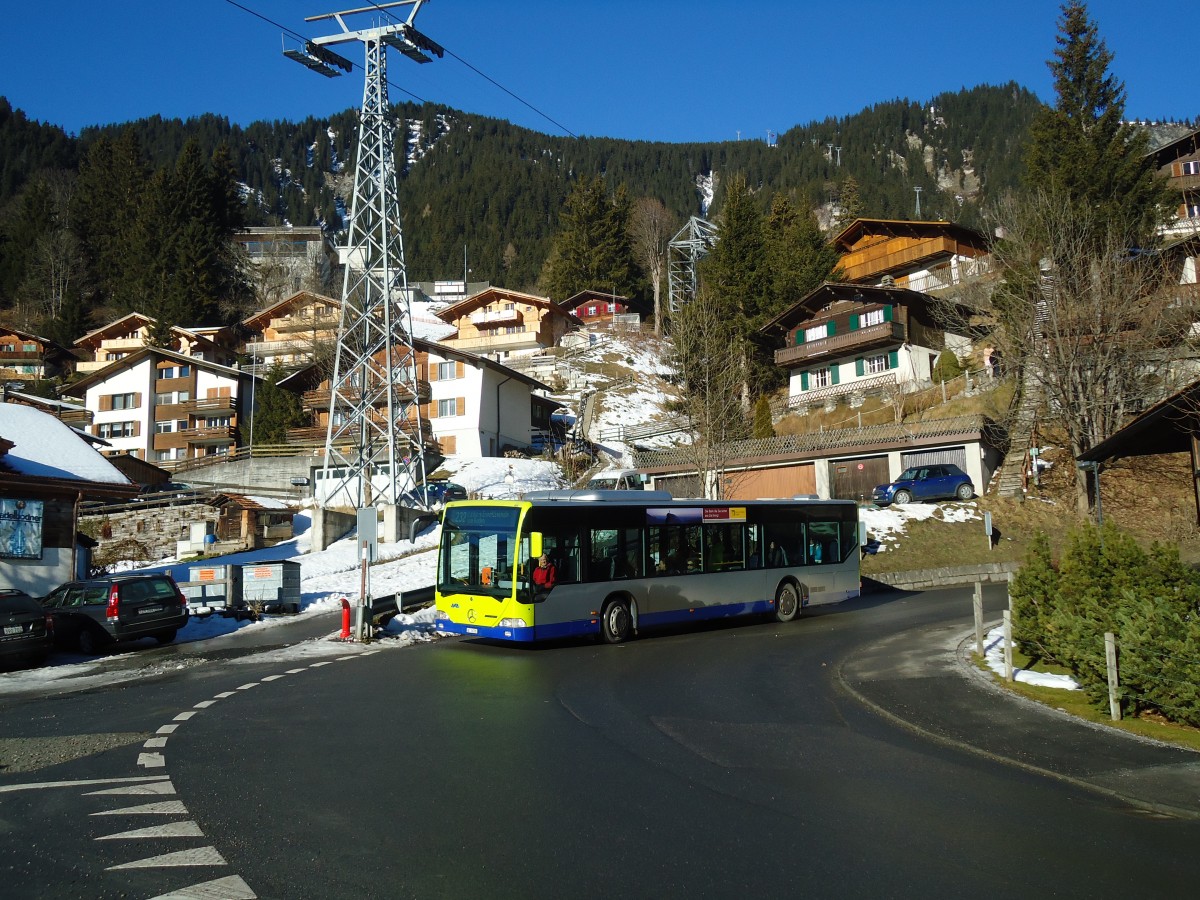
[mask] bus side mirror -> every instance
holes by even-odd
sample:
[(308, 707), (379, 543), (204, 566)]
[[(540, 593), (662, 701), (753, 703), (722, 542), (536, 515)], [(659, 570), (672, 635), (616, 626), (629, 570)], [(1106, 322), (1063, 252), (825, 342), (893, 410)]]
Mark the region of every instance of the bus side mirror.
[(531, 556), (535, 559), (539, 558), (543, 552), (543, 534), (540, 532), (530, 532), (530, 550)]

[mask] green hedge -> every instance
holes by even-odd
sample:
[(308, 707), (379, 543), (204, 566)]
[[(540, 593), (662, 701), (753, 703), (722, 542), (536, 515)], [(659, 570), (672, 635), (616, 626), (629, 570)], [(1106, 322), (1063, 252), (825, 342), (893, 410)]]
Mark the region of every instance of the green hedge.
[(1071, 534), (1056, 565), (1046, 535), (1039, 534), (1011, 585), (1014, 639), (1020, 649), (1031, 656), (1068, 667), (1095, 703), (1107, 705), (1107, 675), (1103, 634), (1110, 631), (1117, 636), (1122, 704), (1128, 713), (1154, 709), (1173, 721), (1200, 726), (1200, 688), (1196, 674), (1200, 669), (1200, 574), (1182, 564), (1176, 548), (1156, 544), (1146, 552), (1128, 535), (1109, 525), (1099, 528), (1088, 524)]

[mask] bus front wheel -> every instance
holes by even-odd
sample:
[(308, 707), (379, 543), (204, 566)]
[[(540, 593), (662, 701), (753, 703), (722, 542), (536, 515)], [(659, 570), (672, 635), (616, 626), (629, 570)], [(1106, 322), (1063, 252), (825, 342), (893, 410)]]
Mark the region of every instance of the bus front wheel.
[(618, 599), (612, 599), (605, 605), (601, 619), (601, 629), (604, 642), (614, 644), (623, 642), (629, 638), (632, 630), (632, 618), (629, 605), (626, 601)]
[(798, 616), (801, 604), (799, 591), (795, 585), (789, 582), (781, 585), (777, 592), (775, 607), (775, 617), (780, 622), (790, 622)]

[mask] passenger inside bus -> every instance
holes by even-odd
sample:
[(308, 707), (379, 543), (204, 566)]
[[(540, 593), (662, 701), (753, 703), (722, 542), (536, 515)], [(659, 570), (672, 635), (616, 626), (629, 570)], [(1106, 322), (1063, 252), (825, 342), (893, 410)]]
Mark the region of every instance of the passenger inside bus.
[(557, 570), (547, 555), (543, 554), (538, 560), (532, 576), (534, 587), (534, 602), (544, 601), (557, 582)]

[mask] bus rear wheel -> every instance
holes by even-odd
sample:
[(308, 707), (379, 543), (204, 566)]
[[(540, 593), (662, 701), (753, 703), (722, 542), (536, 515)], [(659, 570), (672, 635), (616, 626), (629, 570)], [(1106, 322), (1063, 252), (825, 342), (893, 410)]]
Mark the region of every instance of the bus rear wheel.
[(795, 585), (789, 582), (780, 586), (777, 592), (775, 607), (775, 616), (777, 621), (785, 623), (792, 621), (799, 615), (801, 604), (799, 591)]
[(601, 634), (605, 643), (614, 644), (626, 641), (630, 636), (632, 629), (632, 618), (629, 605), (626, 601), (619, 599), (614, 599), (607, 602), (604, 608), (601, 619)]

